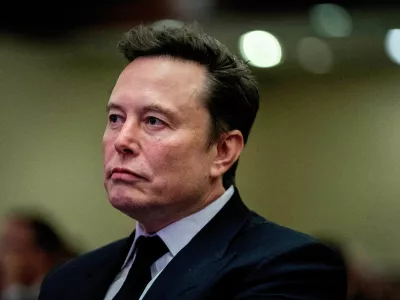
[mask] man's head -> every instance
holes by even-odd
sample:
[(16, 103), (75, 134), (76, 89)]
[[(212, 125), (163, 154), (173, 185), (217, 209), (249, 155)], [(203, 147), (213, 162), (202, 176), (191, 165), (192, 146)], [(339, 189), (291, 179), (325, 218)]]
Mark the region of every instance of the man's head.
[(13, 213), (3, 222), (0, 237), (0, 266), (4, 277), (12, 283), (16, 283), (29, 285), (42, 279), (45, 274), (56, 264), (62, 261), (66, 249), (61, 239), (52, 227), (42, 218), (32, 215), (24, 213)]
[(233, 55), (218, 41), (195, 28), (189, 27), (159, 31), (143, 26), (134, 27), (118, 46), (130, 63), (121, 74), (111, 95), (108, 107), (109, 113), (109, 122), (105, 131), (103, 142), (105, 155), (105, 186), (112, 204), (129, 215), (141, 221), (151, 215), (153, 219), (166, 219), (174, 214), (173, 219), (182, 217), (201, 208), (222, 194), (223, 190), (234, 183), (237, 161), (247, 139), (258, 109), (259, 96), (257, 86), (247, 66)]

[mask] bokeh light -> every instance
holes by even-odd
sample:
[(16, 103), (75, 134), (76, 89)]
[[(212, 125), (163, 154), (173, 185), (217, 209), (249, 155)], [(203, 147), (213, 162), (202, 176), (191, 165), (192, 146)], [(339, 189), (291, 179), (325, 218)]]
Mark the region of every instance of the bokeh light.
[(385, 39), (385, 48), (388, 55), (391, 60), (397, 64), (400, 64), (400, 29), (392, 29), (388, 31), (388, 32)]
[(249, 65), (250, 64), (256, 67), (262, 68), (266, 68), (276, 66), (281, 62), (282, 58), (282, 49), (280, 44), (277, 38), (270, 33), (264, 31), (258, 30), (256, 31), (252, 31), (244, 34), (240, 37), (239, 44), (240, 52), (244, 59), (249, 61)]
[(305, 69), (315, 74), (325, 74), (329, 72), (332, 68), (333, 64), (333, 55), (331, 50), (327, 43), (318, 38), (312, 37), (307, 37), (300, 40), (297, 48), (297, 52), (300, 65)]
[(336, 37), (334, 38), (350, 36), (353, 28), (352, 19), (349, 13), (342, 7), (338, 5), (334, 4), (318, 4), (313, 7), (310, 12), (310, 21), (313, 28), (319, 35), (327, 37)]

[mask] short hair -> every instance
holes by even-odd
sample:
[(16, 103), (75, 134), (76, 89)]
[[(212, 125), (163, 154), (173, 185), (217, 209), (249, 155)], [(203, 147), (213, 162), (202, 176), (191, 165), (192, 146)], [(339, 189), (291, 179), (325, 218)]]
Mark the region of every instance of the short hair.
[(39, 218), (32, 217), (26, 219), (26, 221), (33, 232), (34, 236), (35, 244), (41, 249), (49, 253), (57, 253), (61, 252), (64, 248), (64, 244), (60, 237), (52, 226), (44, 220)]
[[(118, 48), (130, 63), (138, 57), (151, 56), (165, 56), (198, 63), (206, 69), (207, 74), (205, 105), (211, 115), (211, 127), (208, 142), (208, 146), (218, 141), (221, 134), (237, 129), (242, 133), (245, 145), (259, 107), (259, 93), (256, 81), (246, 63), (240, 60), (216, 39), (203, 32), (197, 24), (191, 24), (178, 28), (165, 28), (161, 30), (156, 30), (150, 26), (138, 25), (127, 32), (124, 39), (118, 43)], [(223, 182), (225, 189), (235, 183), (235, 175), (238, 164), (238, 159), (223, 176)]]

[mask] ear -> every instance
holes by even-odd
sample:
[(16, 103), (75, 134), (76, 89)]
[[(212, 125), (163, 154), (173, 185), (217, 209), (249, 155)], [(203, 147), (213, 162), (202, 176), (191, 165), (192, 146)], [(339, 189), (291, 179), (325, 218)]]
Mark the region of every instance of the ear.
[(210, 176), (215, 178), (221, 176), (228, 171), (231, 166), (236, 162), (240, 155), (243, 149), (244, 145), (244, 139), (242, 133), (238, 130), (235, 130), (222, 134), (216, 146), (216, 155), (212, 164), (210, 172)]

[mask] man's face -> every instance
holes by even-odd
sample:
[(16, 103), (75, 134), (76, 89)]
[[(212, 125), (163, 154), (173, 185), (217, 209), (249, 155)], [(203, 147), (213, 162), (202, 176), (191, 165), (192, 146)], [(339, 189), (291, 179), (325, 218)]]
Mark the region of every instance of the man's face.
[(206, 70), (201, 66), (194, 63), (159, 57), (145, 57), (132, 61), (121, 74), (113, 90), (108, 105), (108, 123), (103, 137), (104, 157), (104, 183), (111, 204), (118, 209), (136, 219), (151, 212), (156, 219), (158, 214), (175, 214), (179, 211), (186, 211), (204, 201), (210, 191), (210, 169), (216, 154), (216, 147), (207, 147), (208, 136), (210, 127), (210, 116), (201, 99), (206, 79)]

